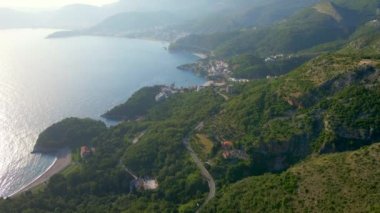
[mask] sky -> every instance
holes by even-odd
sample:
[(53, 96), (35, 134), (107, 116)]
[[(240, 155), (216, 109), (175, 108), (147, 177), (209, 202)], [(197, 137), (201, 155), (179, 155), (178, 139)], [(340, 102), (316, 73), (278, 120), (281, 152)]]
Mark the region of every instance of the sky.
[(41, 9), (56, 8), (64, 6), (70, 4), (87, 4), (92, 5), (99, 6), (110, 3), (116, 2), (116, 0), (0, 0), (0, 8), (26, 8)]

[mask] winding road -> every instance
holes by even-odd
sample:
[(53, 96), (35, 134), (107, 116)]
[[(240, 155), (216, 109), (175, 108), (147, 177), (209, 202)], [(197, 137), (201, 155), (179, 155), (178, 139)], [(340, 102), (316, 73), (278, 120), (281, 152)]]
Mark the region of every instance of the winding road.
[(208, 171), (204, 166), (202, 162), (194, 151), (191, 147), (189, 143), (189, 138), (185, 138), (184, 137), (183, 142), (186, 148), (189, 152), (192, 158), (200, 170), (203, 177), (207, 180), (209, 188), (209, 193), (207, 197), (204, 202), (197, 211), (198, 212), (205, 206), (206, 206), (209, 201), (215, 197), (216, 191), (216, 186), (215, 181), (211, 175)]
[(227, 100), (228, 102), (229, 98), (227, 95), (220, 93), (222, 92), (217, 92), (217, 94), (218, 94), (224, 98), (226, 102)]

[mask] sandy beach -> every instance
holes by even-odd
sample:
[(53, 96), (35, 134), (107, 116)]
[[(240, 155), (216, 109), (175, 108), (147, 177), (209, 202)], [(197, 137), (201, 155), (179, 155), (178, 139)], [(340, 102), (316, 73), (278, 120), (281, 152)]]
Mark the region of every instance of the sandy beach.
[(56, 154), (56, 158), (57, 158), (55, 161), (44, 173), (22, 189), (9, 197), (13, 197), (18, 195), (44, 183), (48, 181), (51, 177), (60, 172), (64, 169), (71, 164), (71, 153), (70, 149), (62, 149)]

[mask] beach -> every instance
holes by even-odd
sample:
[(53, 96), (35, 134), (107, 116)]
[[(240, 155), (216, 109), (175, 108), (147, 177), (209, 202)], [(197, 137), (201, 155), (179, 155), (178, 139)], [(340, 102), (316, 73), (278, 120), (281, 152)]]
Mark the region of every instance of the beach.
[(19, 191), (11, 195), (10, 197), (13, 197), (30, 190), (42, 184), (47, 182), (51, 177), (65, 169), (65, 168), (71, 164), (71, 150), (67, 148), (66, 149), (62, 149), (56, 153), (56, 159), (52, 165), (41, 175), (33, 181), (27, 185)]

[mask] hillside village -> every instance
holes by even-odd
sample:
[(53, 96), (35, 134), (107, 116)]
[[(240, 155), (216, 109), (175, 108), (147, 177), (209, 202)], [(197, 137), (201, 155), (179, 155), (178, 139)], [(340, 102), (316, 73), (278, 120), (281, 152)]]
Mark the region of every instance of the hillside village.
[[(251, 81), (248, 79), (241, 79), (232, 77), (232, 73), (230, 65), (224, 60), (215, 60), (205, 58), (207, 59), (202, 59), (195, 63), (191, 64), (187, 64), (176, 67), (180, 70), (185, 71), (189, 71), (202, 76), (209, 80), (200, 86), (196, 86), (188, 88), (187, 89), (199, 91), (205, 88), (211, 87), (215, 88), (217, 92), (224, 92), (228, 94), (232, 92), (233, 85), (237, 83), (247, 83)], [(174, 89), (173, 84), (170, 88), (168, 87), (163, 88), (156, 98), (156, 101), (160, 100), (165, 99), (171, 95), (180, 92), (184, 92), (185, 89), (181, 88), (182, 89)]]
[(195, 63), (191, 64), (187, 64), (179, 66), (178, 69), (185, 71), (189, 71), (195, 73), (195, 74), (203, 76), (210, 80), (227, 80), (231, 78), (232, 72), (229, 64), (224, 60), (202, 59)]

